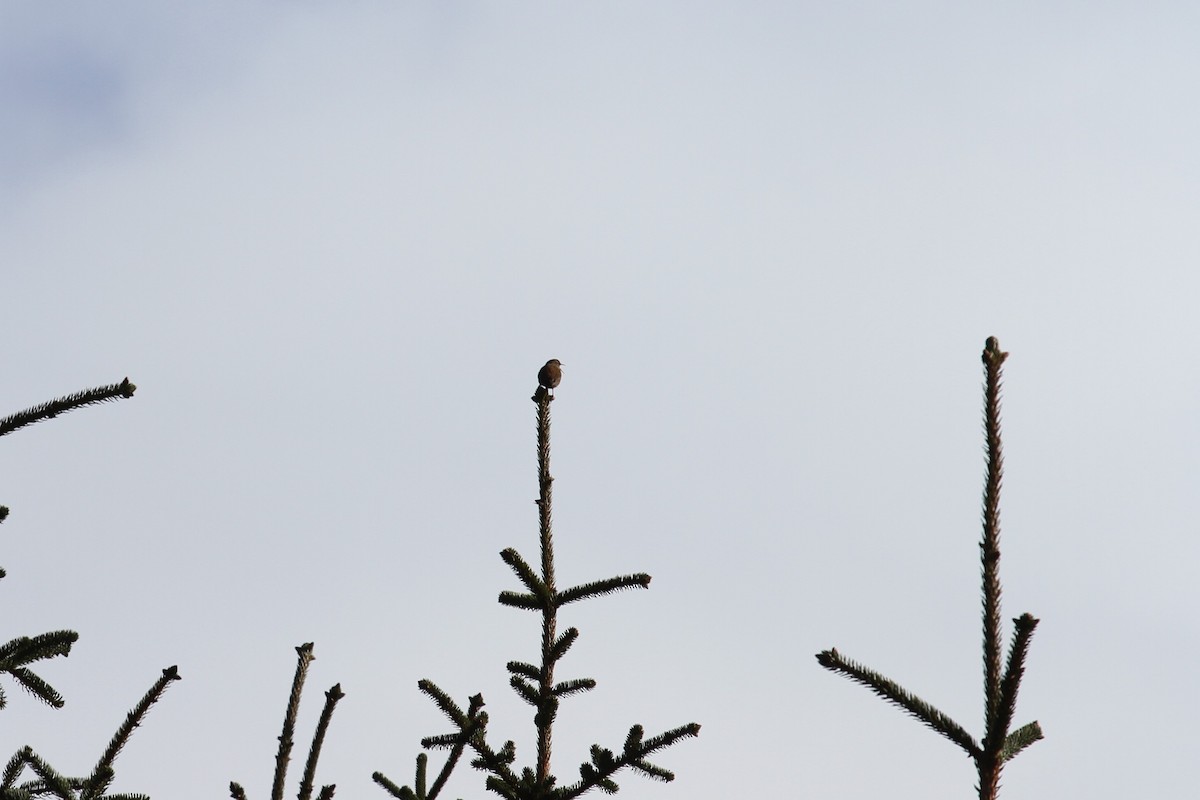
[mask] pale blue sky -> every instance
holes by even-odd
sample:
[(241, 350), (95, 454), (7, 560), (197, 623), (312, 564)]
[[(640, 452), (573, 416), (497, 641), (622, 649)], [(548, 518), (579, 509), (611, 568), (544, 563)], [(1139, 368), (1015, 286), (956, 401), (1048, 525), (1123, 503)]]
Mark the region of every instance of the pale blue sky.
[[(320, 774), (346, 797), (378, 797), (373, 769), (408, 782), (419, 738), (446, 728), (415, 682), (429, 676), (460, 700), (484, 692), (497, 738), (515, 737), (523, 764), (532, 756), (528, 711), (508, 690), (504, 662), (535, 657), (537, 621), (494, 602), (517, 583), (497, 556), (508, 545), (536, 557), (533, 376), (550, 356), (567, 365), (554, 412), (555, 514), (560, 577), (566, 584), (637, 570), (653, 574), (653, 588), (565, 610), (583, 636), (559, 672), (599, 680), (600, 687), (561, 711), (555, 768), (569, 778), (594, 740), (617, 747), (634, 721), (654, 731), (697, 720), (704, 732), (658, 759), (679, 776), (670, 787), (626, 777), (623, 796), (706, 799), (732, 796), (958, 798), (971, 796), (975, 774), (961, 751), (860, 688), (819, 668), (812, 655), (830, 646), (891, 675), (980, 734), (978, 536), (982, 465), (980, 348), (992, 334), (1012, 353), (1005, 378), (1004, 616), (1040, 616), (1016, 723), (1038, 719), (1048, 735), (1006, 770), (1004, 797), (1176, 797), (1192, 786), (1200, 631), (1194, 565), (1200, 555), (1191, 503), (1200, 469), (1194, 344), (1200, 198), (1198, 10), (1187, 4), (1029, 4), (585, 3), (211, 3), (183, 10), (138, 1), (61, 7), (23, 1), (0, 8), (0, 238), (7, 380), (0, 414), (127, 375), (140, 386), (135, 400), (66, 416), (0, 442), (7, 625), (0, 638), (69, 627), (83, 635), (72, 656), (42, 669), (69, 704), (55, 713), (14, 689), (0, 729), (0, 758), (28, 742), (63, 771), (88, 769), (130, 706), (170, 663), (183, 675), (119, 760), (117, 788), (167, 800), (226, 796), (230, 778), (264, 799), (297, 643), (317, 642), (301, 730), (310, 731), (327, 687), (343, 683)], [(481, 776), (464, 770), (452, 796), (482, 797)]]

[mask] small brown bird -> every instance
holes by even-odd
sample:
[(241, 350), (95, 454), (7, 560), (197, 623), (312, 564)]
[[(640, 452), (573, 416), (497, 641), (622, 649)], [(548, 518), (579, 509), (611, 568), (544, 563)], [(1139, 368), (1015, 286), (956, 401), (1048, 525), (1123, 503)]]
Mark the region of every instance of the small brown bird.
[(549, 390), (552, 397), (553, 395), (552, 390), (559, 385), (562, 376), (561, 363), (558, 359), (551, 359), (539, 370), (538, 377), (539, 385)]

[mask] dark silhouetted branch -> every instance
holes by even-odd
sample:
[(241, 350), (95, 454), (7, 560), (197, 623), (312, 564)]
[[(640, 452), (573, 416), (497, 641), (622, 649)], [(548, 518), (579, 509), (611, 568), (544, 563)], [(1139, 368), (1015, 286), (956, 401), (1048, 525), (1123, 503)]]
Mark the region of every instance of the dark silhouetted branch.
[(126, 378), (122, 382), (86, 390), (52, 400), (0, 419), (0, 436), (6, 435), (28, 425), (44, 420), (56, 417), (60, 414), (90, 405), (116, 400), (131, 398), (137, 387)]
[(1002, 367), (1009, 354), (1001, 351), (996, 337), (988, 337), (982, 354), (985, 376), (984, 425), (987, 459), (982, 518), (983, 533), (980, 543), (982, 574), (982, 616), (985, 708), (985, 733), (982, 743), (976, 743), (963, 727), (932, 706), (901, 687), (889, 678), (841, 656), (835, 648), (817, 654), (818, 662), (827, 669), (840, 673), (865, 686), (960, 746), (974, 758), (979, 776), (979, 800), (995, 800), (999, 789), (1000, 772), (1005, 762), (1043, 736), (1036, 721), (1009, 734), (1020, 683), (1033, 632), (1038, 622), (1031, 614), (1025, 614), (1015, 620), (1015, 630), (1006, 666), (1001, 670), (1002, 639), (999, 526), (1003, 460), (1000, 418), (1000, 403)]

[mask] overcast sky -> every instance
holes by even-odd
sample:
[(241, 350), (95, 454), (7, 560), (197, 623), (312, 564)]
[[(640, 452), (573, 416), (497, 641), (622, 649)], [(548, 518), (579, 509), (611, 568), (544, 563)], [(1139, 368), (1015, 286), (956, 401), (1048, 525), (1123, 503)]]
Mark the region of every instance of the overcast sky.
[[(696, 721), (704, 731), (656, 759), (679, 777), (668, 787), (625, 775), (622, 797), (962, 798), (972, 796), (976, 773), (958, 748), (813, 660), (829, 646), (894, 678), (982, 735), (978, 541), (983, 469), (980, 349), (991, 334), (1010, 352), (1005, 381), (1004, 617), (1039, 616), (1015, 723), (1039, 720), (1046, 735), (1004, 771), (1004, 798), (1183, 797), (1193, 785), (1200, 709), (1196, 491), (1200, 460), (1195, 332), (1200, 260), (1200, 11), (1191, 3), (380, 3), (258, 2), (10, 4), (0, 6), (0, 266), (5, 414), (77, 389), (132, 378), (137, 397), (22, 430), (0, 442), (4, 627), (0, 639), (68, 627), (82, 634), (71, 656), (39, 669), (68, 701), (54, 712), (7, 682), (0, 759), (28, 743), (65, 773), (87, 772), (130, 707), (170, 664), (182, 674), (118, 761), (116, 790), (187, 800), (225, 796), (231, 778), (265, 799), (298, 643), (317, 643), (298, 738), (306, 741), (329, 685), (344, 687), (318, 776), (345, 797), (381, 798), (372, 770), (409, 784), (420, 737), (450, 730), (415, 682), (430, 677), (461, 702), (483, 692), (497, 743), (514, 737), (521, 765), (534, 758), (530, 711), (507, 688), (506, 660), (536, 660), (539, 618), (497, 605), (496, 594), (519, 586), (497, 554), (510, 545), (537, 559), (533, 388), (538, 367), (552, 356), (566, 365), (553, 410), (556, 546), (562, 585), (644, 570), (653, 587), (566, 608), (560, 623), (583, 631), (558, 677), (595, 677), (599, 689), (562, 706), (554, 767), (569, 782), (593, 741), (617, 748), (635, 721), (653, 732)], [(462, 769), (451, 796), (483, 798), (481, 774)]]

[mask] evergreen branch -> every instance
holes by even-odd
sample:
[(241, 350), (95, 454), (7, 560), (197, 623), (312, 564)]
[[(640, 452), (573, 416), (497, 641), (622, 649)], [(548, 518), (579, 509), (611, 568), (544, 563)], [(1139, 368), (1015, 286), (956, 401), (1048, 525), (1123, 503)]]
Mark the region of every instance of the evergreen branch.
[[(496, 785), (506, 787), (510, 792), (515, 793), (521, 784), (521, 780), (511, 768), (511, 754), (506, 747), (506, 753), (498, 754), (488, 749), (486, 753), (480, 752), (479, 747), (472, 743), (473, 747), (476, 751), (476, 757), (471, 761), (471, 766), (480, 771), (485, 771), (489, 773), (484, 783), (489, 789)], [(527, 768), (524, 772), (532, 774)]]
[[(469, 743), (476, 754), (470, 765), (476, 769), (491, 773), (486, 780), (487, 787), (493, 790), (493, 784), (505, 787), (507, 791), (515, 793), (519, 788), (522, 781), (511, 768), (516, 758), (515, 745), (511, 740), (506, 741), (499, 753), (492, 749), (482, 732), (472, 737)], [(525, 769), (526, 775), (532, 775), (532, 771)], [(508, 796), (503, 792), (499, 792), (503, 795)]]
[(1036, 721), (1009, 735), (1025, 661), (1038, 620), (1028, 613), (1015, 620), (1016, 629), (1006, 665), (1001, 672), (1002, 635), (1000, 614), (1001, 604), (999, 525), (999, 507), (1003, 472), (1000, 409), (1002, 367), (1009, 354), (1000, 350), (996, 337), (988, 337), (982, 354), (985, 376), (984, 426), (987, 460), (982, 517), (983, 531), (980, 543), (982, 582), (982, 610), (985, 716), (985, 733), (980, 746), (957, 723), (883, 676), (841, 657), (836, 650), (823, 651), (817, 657), (822, 666), (847, 675), (957, 743), (973, 757), (979, 774), (978, 790), (980, 800), (996, 800), (999, 788), (1001, 771), (1005, 762), (1043, 735)]
[(607, 777), (604, 768), (598, 768), (592, 764), (585, 763), (580, 765), (581, 784), (588, 785), (589, 789), (597, 787), (607, 794), (614, 794), (619, 791), (619, 787), (616, 782)]
[(57, 691), (42, 679), (31, 671), (23, 667), (14, 667), (6, 670), (15, 680), (39, 699), (53, 708), (62, 708), (64, 704), (64, 699)]
[(418, 796), (413, 793), (408, 787), (401, 787), (396, 784), (385, 776), (382, 772), (377, 771), (372, 774), (373, 781), (385, 790), (394, 798), (399, 798), (402, 800), (419, 800)]
[(552, 726), (556, 718), (559, 707), (559, 703), (556, 697), (547, 693), (541, 700), (538, 706), (538, 710), (534, 718), (535, 726), (541, 729), (549, 730)]
[(31, 749), (27, 747), (16, 752), (7, 763), (3, 772), (0, 776), (0, 789), (9, 789), (20, 773), (26, 762), (26, 752), (32, 753)]
[(623, 751), (629, 761), (630, 766), (650, 778), (664, 782), (670, 782), (675, 778), (673, 773), (644, 760), (639, 754), (643, 752), (642, 738), (644, 733), (642, 725), (635, 725), (631, 728), (626, 740)]
[(579, 634), (578, 628), (570, 627), (553, 643), (549, 657), (550, 663), (555, 663), (562, 658), (578, 638)]
[[(162, 670), (162, 675), (127, 715), (125, 720), (114, 735), (87, 781), (88, 784), (99, 787), (106, 772), (111, 772), (113, 763), (135, 729), (139, 726), (154, 703), (158, 701), (171, 683), (181, 678), (175, 665)], [(80, 800), (88, 800), (96, 796), (86, 789)]]
[(420, 741), (421, 747), (432, 750), (452, 748), (461, 736), (461, 732), (455, 732), (453, 733), (434, 735), (423, 737)]
[(642, 745), (644, 734), (644, 728), (641, 724), (636, 724), (631, 727), (622, 750), (627, 757), (634, 758), (639, 753)]
[[(16, 753), (7, 763), (0, 779), (0, 798), (7, 800), (25, 800), (37, 797), (52, 796), (67, 800), (87, 800), (91, 798), (102, 800), (150, 800), (146, 795), (126, 793), (111, 795), (106, 793), (114, 778), (114, 772), (111, 765), (99, 766), (88, 779), (70, 778), (60, 774), (33, 752), (32, 748), (26, 746)], [(18, 786), (14, 785), (26, 765), (36, 774), (37, 778)]]
[(315, 657), (313, 653), (314, 645), (311, 641), (295, 648), (297, 653), (297, 665), (287, 707), (276, 758), (276, 763), (271, 800), (282, 800), (288, 764), (290, 759), (290, 753), (294, 743), (294, 730), (300, 702), (302, 690), (310, 663)]
[(501, 604), (511, 607), (528, 610), (540, 610), (544, 611), (545, 606), (544, 601), (537, 596), (531, 594), (517, 593), (509, 591), (502, 591), (499, 595), (498, 600)]
[(481, 693), (471, 697), (468, 711), (464, 715), (458, 705), (430, 681), (424, 680), (419, 683), (419, 688), (433, 699), (461, 729), (456, 733), (422, 738), (422, 747), (429, 749), (451, 749), (450, 753), (431, 789), (426, 793), (426, 785), (428, 757), (424, 752), (417, 756), (415, 781), (415, 791), (406, 786), (398, 786), (381, 772), (373, 772), (373, 779), (394, 797), (399, 797), (405, 800), (434, 800), (440, 793), (468, 745), (478, 750), (480, 746), (490, 755), (495, 756), (482, 740), (488, 717), (482, 710), (485, 704)]
[(1009, 734), (1005, 741), (1000, 755), (1001, 763), (1005, 762), (1013, 758), (1020, 752), (1035, 742), (1044, 738), (1039, 724), (1035, 721), (1024, 726)]
[(527, 768), (522, 771), (521, 783), (518, 790), (520, 799), (531, 798), (556, 797), (561, 793), (554, 789), (557, 782), (556, 776), (552, 774), (547, 775), (544, 779), (539, 777), (532, 769)]
[(318, 796), (318, 800), (331, 800), (334, 796), (336, 785), (334, 784), (329, 784), (323, 786)]
[(817, 661), (827, 669), (840, 673), (865, 686), (887, 701), (897, 706), (931, 728), (957, 744), (973, 757), (978, 757), (982, 750), (967, 731), (942, 712), (909, 692), (881, 674), (843, 657), (835, 648), (817, 654)]
[(115, 772), (111, 764), (93, 771), (93, 775), (83, 781), (79, 795), (80, 800), (96, 800), (105, 796), (107, 791), (115, 777)]
[(448, 695), (427, 678), (418, 682), (418, 689), (433, 699), (435, 703), (460, 729), (464, 729), (470, 722), (466, 715)]
[(698, 736), (701, 726), (695, 723), (669, 730), (644, 742), (642, 726), (636, 725), (631, 728), (620, 757), (616, 757), (611, 750), (595, 745), (591, 748), (592, 762), (580, 764), (580, 781), (559, 790), (555, 794), (556, 800), (570, 800), (583, 794), (594, 787), (611, 794), (619, 789), (610, 777), (627, 766), (664, 782), (672, 781), (675, 775), (669, 771), (645, 761), (646, 756), (670, 746), (680, 740)]
[(596, 680), (586, 678), (584, 679), (574, 679), (561, 682), (555, 685), (552, 690), (553, 695), (560, 698), (589, 691), (596, 687)]
[(681, 739), (697, 737), (702, 727), (696, 722), (667, 731), (644, 742), (637, 751), (639, 758), (670, 746)]
[(538, 707), (540, 703), (540, 697), (537, 689), (520, 676), (514, 675), (510, 677), (510, 685), (519, 696), (526, 702), (534, 707)]
[[(68, 656), (72, 646), (78, 639), (78, 633), (66, 629), (37, 635), (33, 637), (19, 637), (0, 646), (0, 672), (7, 672), (23, 686), (42, 701), (55, 708), (61, 708), (64, 703), (62, 696), (40, 677), (23, 667), (27, 664), (59, 656)], [(0, 689), (0, 709), (5, 707), (8, 699)]]
[(244, 789), (240, 784), (235, 781), (231, 781), (230, 786), (230, 792), (232, 800), (248, 800)]
[(7, 506), (0, 506), (0, 524), (8, 517), (10, 511)]
[(620, 576), (577, 586), (559, 593), (557, 597), (557, 605), (561, 606), (571, 602), (591, 597), (605, 595), (618, 591), (631, 588), (648, 588), (651, 581), (651, 576), (642, 573)]
[(422, 800), (426, 800), (427, 792), (427, 772), (428, 758), (425, 753), (418, 754), (414, 784), (415, 789), (409, 792)]
[(999, 506), (1003, 469), (1003, 460), (1000, 430), (1000, 400), (1002, 365), (1009, 354), (1001, 351), (996, 337), (988, 337), (981, 357), (985, 368), (985, 398), (984, 425), (987, 453), (987, 464), (983, 508), (983, 535), (980, 543), (983, 583), (983, 650), (985, 689), (985, 729), (990, 732), (996, 729), (1000, 698), (1002, 636), (1001, 631), (1001, 588), (999, 576)]
[(533, 681), (540, 681), (540, 672), (537, 667), (526, 662), (510, 661), (506, 666), (509, 671), (515, 675), (519, 675)]
[(60, 414), (90, 405), (125, 398), (131, 398), (137, 387), (126, 378), (120, 383), (85, 390), (37, 405), (7, 417), (0, 418), (0, 436), (6, 435), (26, 426), (42, 420), (54, 418)]
[(607, 769), (614, 765), (616, 760), (612, 751), (597, 744), (593, 744), (589, 751), (594, 764), (602, 768)]
[(60, 630), (40, 634), (33, 637), (19, 637), (0, 646), (0, 669), (6, 669), (11, 666), (22, 666), (33, 662), (58, 656), (68, 656), (72, 645), (79, 639), (78, 633), (68, 630)]
[(551, 601), (552, 595), (547, 586), (524, 560), (514, 548), (507, 548), (500, 553), (502, 558), (512, 569), (529, 590), (531, 594), (541, 599), (546, 605)]
[(517, 800), (519, 791), (494, 775), (489, 775), (485, 781), (485, 788), (499, 795), (506, 800)]
[(315, 771), (323, 743), (335, 706), (345, 695), (342, 691), (339, 682), (326, 692), (326, 703), (323, 709), (314, 735), (300, 786), (298, 800), (310, 800), (314, 784)]
[[(540, 575), (512, 547), (500, 553), (527, 591), (502, 591), (498, 599), (502, 605), (538, 611), (542, 613), (541, 664), (515, 660), (506, 663), (513, 691), (536, 709), (537, 756), (534, 766), (522, 768), (519, 774), (511, 767), (516, 759), (515, 744), (508, 740), (498, 752), (488, 743), (485, 728), (488, 716), (482, 712), (482, 696), (472, 697), (472, 707), (466, 714), (447, 694), (427, 679), (417, 685), (460, 730), (421, 739), (422, 748), (455, 750), (433, 787), (427, 793), (424, 787), (428, 760), (424, 752), (418, 757), (415, 789), (397, 784), (378, 771), (372, 777), (391, 797), (407, 800), (435, 800), (461, 751), (470, 746), (474, 754), (470, 766), (486, 773), (485, 788), (507, 800), (565, 800), (594, 787), (613, 793), (619, 788), (610, 775), (629, 765), (653, 777), (670, 780), (670, 772), (644, 761), (645, 756), (686, 736), (698, 735), (699, 725), (688, 725), (643, 743), (640, 731), (626, 742), (626, 752), (619, 758), (599, 745), (592, 747), (592, 763), (581, 766), (582, 781), (574, 787), (574, 795), (557, 786), (557, 777), (550, 772), (552, 733), (561, 698), (595, 688), (593, 679), (574, 679), (554, 683), (554, 667), (578, 639), (580, 631), (571, 627), (560, 635), (556, 633), (558, 607), (568, 602), (650, 584), (650, 576), (643, 574), (623, 576), (579, 586), (560, 596), (556, 588), (552, 528), (552, 477), (550, 473), (550, 403), (553, 398), (543, 387), (532, 398), (537, 405), (538, 507), (541, 566)], [(545, 388), (548, 378), (538, 378)]]
[(1024, 666), (1033, 633), (1039, 621), (1031, 615), (1027, 613), (1014, 620), (1015, 631), (1001, 686), (999, 709), (995, 729), (986, 732), (984, 746), (988, 749), (1000, 749), (1006, 740), (1015, 710), (1020, 681), (1024, 673)]
[(468, 743), (477, 738), (482, 738), (482, 733), (487, 721), (487, 715), (479, 712), (484, 704), (481, 693), (472, 697), (468, 713), (470, 725), (464, 729), (439, 773), (427, 795), (424, 790), (424, 774), (418, 774), (417, 788), (421, 800), (435, 800), (443, 789), (451, 774), (458, 763)]
[[(491, 780), (494, 776), (504, 786), (514, 789), (520, 784), (520, 780), (510, 767), (516, 761), (516, 753), (514, 741), (507, 740), (499, 752), (492, 751), (482, 736), (476, 737), (477, 741), (472, 741), (472, 747), (476, 750), (477, 756), (471, 763), (472, 768), (493, 773), (487, 780)], [(526, 767), (525, 774), (532, 775), (531, 771)]]
[(545, 393), (536, 393), (534, 397), (537, 405), (537, 444), (539, 495), (536, 503), (539, 513), (539, 540), (541, 560), (541, 581), (544, 588), (542, 615), (541, 664), (539, 683), (540, 702), (534, 720), (537, 731), (537, 765), (536, 776), (530, 776), (528, 782), (530, 791), (539, 794), (552, 784), (551, 762), (553, 726), (558, 706), (550, 694), (554, 679), (554, 662), (549, 658), (557, 639), (557, 608), (559, 604), (555, 574), (552, 521), (552, 492), (553, 478), (550, 473), (550, 397)]
[(28, 765), (41, 781), (26, 784), (20, 788), (30, 792), (31, 796), (51, 794), (63, 800), (74, 800), (74, 789), (70, 780), (56, 771), (43, 760), (33, 752), (32, 748), (26, 746), (13, 759), (20, 758), (22, 767)]
[(662, 782), (670, 782), (674, 780), (674, 773), (645, 761), (632, 761), (629, 766), (650, 778)]

